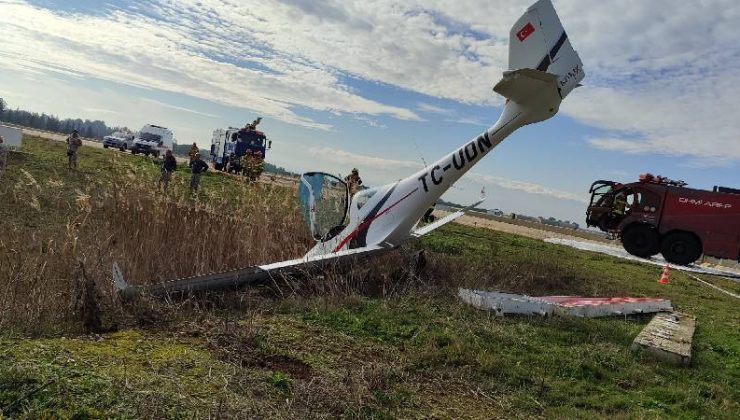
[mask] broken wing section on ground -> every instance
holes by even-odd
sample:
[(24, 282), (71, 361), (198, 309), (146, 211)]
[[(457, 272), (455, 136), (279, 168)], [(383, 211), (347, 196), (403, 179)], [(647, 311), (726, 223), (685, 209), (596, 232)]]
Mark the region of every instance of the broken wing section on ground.
[(159, 296), (175, 293), (199, 292), (209, 290), (224, 290), (235, 289), (281, 276), (289, 275), (317, 270), (325, 270), (330, 267), (353, 262), (365, 257), (376, 255), (393, 250), (394, 246), (376, 245), (331, 254), (308, 257), (228, 271), (179, 279), (161, 283), (141, 286), (131, 285), (126, 281), (120, 268), (117, 264), (113, 264), (113, 281), (116, 288), (123, 297), (133, 297), (142, 293)]

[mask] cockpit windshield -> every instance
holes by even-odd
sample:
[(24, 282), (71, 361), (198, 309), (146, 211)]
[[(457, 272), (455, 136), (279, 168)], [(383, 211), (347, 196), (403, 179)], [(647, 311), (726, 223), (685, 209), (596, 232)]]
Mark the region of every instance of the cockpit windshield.
[(315, 240), (327, 240), (339, 233), (343, 229), (347, 215), (349, 196), (347, 185), (340, 179), (332, 175), (314, 172), (302, 175), (299, 185), (299, 199), (301, 212)]

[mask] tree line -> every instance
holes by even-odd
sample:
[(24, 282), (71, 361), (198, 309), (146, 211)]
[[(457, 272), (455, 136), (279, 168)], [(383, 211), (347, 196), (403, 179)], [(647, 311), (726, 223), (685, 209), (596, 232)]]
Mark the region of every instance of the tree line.
[(11, 109), (3, 98), (0, 98), (0, 121), (31, 128), (68, 134), (75, 130), (83, 137), (101, 139), (105, 136), (117, 131), (131, 131), (124, 127), (109, 127), (105, 122), (100, 120), (76, 119), (61, 119), (56, 116), (44, 113), (39, 113), (18, 109)]

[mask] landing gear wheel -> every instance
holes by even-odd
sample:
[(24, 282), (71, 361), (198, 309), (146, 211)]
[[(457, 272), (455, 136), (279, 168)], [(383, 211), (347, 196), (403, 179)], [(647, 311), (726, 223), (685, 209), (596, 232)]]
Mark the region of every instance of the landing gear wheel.
[(702, 246), (698, 239), (692, 234), (685, 232), (675, 232), (668, 235), (662, 240), (661, 247), (661, 253), (667, 262), (682, 265), (687, 265), (692, 263), (698, 259), (702, 253)]
[(625, 249), (630, 254), (643, 258), (648, 258), (657, 254), (660, 250), (660, 239), (658, 234), (654, 228), (644, 225), (631, 226), (622, 233), (622, 242)]

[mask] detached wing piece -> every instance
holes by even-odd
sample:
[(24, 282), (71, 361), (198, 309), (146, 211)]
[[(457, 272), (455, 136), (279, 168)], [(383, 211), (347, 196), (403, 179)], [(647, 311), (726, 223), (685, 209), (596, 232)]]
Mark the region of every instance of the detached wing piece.
[(208, 290), (223, 290), (234, 289), (264, 281), (277, 276), (295, 274), (301, 272), (315, 270), (324, 270), (334, 265), (346, 264), (363, 257), (384, 253), (395, 248), (391, 246), (370, 246), (330, 254), (311, 257), (306, 257), (265, 265), (250, 267), (218, 273), (179, 279), (146, 286), (137, 286), (131, 285), (126, 282), (118, 265), (114, 263), (113, 268), (113, 283), (123, 297), (133, 297), (143, 293), (158, 296), (167, 295), (171, 293), (179, 293), (198, 292)]
[(486, 199), (484, 198), (456, 212), (450, 214), (434, 222), (415, 230), (411, 234), (411, 238), (419, 238), (438, 228), (455, 220), (464, 215), (468, 211), (474, 208), (482, 203)]

